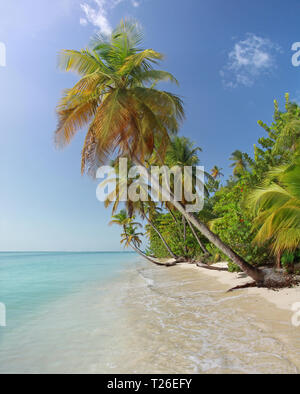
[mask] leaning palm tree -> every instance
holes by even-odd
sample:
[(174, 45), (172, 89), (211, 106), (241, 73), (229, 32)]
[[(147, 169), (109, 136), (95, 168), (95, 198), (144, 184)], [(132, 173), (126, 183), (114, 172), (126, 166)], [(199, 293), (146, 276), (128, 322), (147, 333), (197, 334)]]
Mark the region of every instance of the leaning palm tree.
[(253, 191), (250, 197), (251, 204), (257, 216), (254, 223), (254, 228), (257, 232), (254, 242), (260, 245), (268, 242), (271, 246), (271, 250), (277, 259), (277, 267), (280, 267), (281, 256), (284, 251), (293, 251), (300, 246), (300, 158), (298, 157), (292, 165), (278, 167), (270, 171), (262, 186)]
[(136, 202), (131, 202), (131, 208), (129, 211), (132, 213), (139, 214), (142, 219), (145, 219), (150, 226), (157, 234), (170, 255), (170, 256), (176, 260), (178, 259), (178, 258), (172, 250), (170, 246), (168, 244), (165, 238), (158, 228), (155, 224), (155, 216), (156, 216), (158, 212), (158, 208), (155, 202), (151, 201), (142, 201), (140, 200)]
[(122, 209), (118, 214), (113, 215), (110, 224), (117, 224), (123, 228), (123, 232), (121, 235), (121, 244), (125, 243), (125, 247), (129, 246), (136, 252), (144, 258), (153, 263), (157, 265), (164, 265), (171, 266), (176, 264), (176, 262), (167, 264), (161, 263), (158, 261), (152, 259), (148, 256), (140, 249), (141, 241), (140, 237), (144, 233), (137, 233), (137, 227), (142, 225), (138, 223), (133, 221), (133, 218), (128, 217), (126, 210)]
[[(142, 50), (140, 47), (142, 36), (136, 25), (128, 22), (122, 22), (112, 33), (108, 40), (97, 36), (92, 48), (79, 51), (71, 50), (63, 50), (59, 58), (59, 65), (64, 70), (77, 72), (81, 78), (75, 86), (64, 93), (57, 110), (59, 122), (56, 132), (56, 142), (60, 147), (69, 143), (78, 130), (88, 126), (82, 153), (82, 172), (87, 172), (94, 175), (98, 165), (106, 162), (115, 154), (128, 157), (138, 164), (145, 165), (145, 161), (155, 151), (158, 158), (162, 164), (171, 135), (176, 133), (184, 116), (182, 101), (179, 97), (169, 92), (157, 89), (156, 84), (161, 81), (177, 82), (170, 73), (153, 69), (153, 65), (163, 58), (162, 54), (150, 49)], [(172, 203), (179, 212), (195, 226), (203, 235), (257, 282), (264, 282), (265, 274), (245, 261), (239, 256), (203, 223), (171, 196)], [(153, 186), (159, 189), (159, 181), (153, 180)], [(161, 194), (169, 194), (163, 189)]]
[(128, 226), (125, 231), (121, 234), (121, 239), (120, 243), (123, 244), (124, 242), (125, 246), (126, 247), (131, 246), (135, 251), (140, 250), (139, 248), (142, 242), (140, 238), (143, 234), (141, 233), (137, 233), (136, 228), (132, 226)]
[(169, 139), (169, 135), (178, 132), (179, 122), (184, 118), (184, 112), (181, 100), (177, 95), (154, 88), (156, 83), (167, 80), (177, 82), (175, 78), (168, 72), (153, 69), (153, 65), (163, 58), (162, 54), (150, 49), (143, 50), (139, 48), (142, 36), (136, 25), (128, 22), (121, 22), (109, 39), (98, 36), (93, 42), (93, 48), (79, 51), (71, 50), (62, 51), (59, 58), (59, 65), (63, 70), (76, 72), (82, 77), (73, 88), (66, 90), (57, 108), (59, 122), (56, 132), (56, 143), (63, 146), (69, 143), (77, 131), (85, 126), (89, 126), (82, 153), (82, 172), (86, 171), (93, 175), (99, 166), (104, 163), (115, 153), (127, 156), (134, 161), (142, 162), (157, 149), (159, 155), (163, 156)]
[(131, 246), (134, 250), (146, 257), (140, 250), (139, 247), (141, 244), (140, 236), (144, 234), (140, 233), (136, 233), (136, 227), (141, 226), (138, 222), (133, 222), (133, 218), (129, 218), (127, 214), (126, 210), (121, 210), (120, 212), (112, 216), (112, 219), (109, 224), (117, 224), (123, 228), (123, 232), (121, 235), (121, 244), (125, 242), (125, 247)]
[[(129, 198), (124, 202), (129, 219), (133, 217), (137, 214), (144, 220), (144, 218), (158, 235), (171, 257), (177, 260), (177, 256), (173, 252), (166, 240), (154, 222), (154, 217), (156, 216), (158, 209), (157, 205), (151, 198), (148, 185), (142, 183), (136, 188), (145, 193), (146, 201), (141, 200), (133, 201)], [(120, 176), (119, 169), (119, 162), (116, 160), (111, 163), (114, 168), (114, 177), (109, 177), (102, 182), (99, 186), (104, 188), (111, 182), (113, 182), (115, 187), (107, 196), (104, 202), (106, 208), (112, 205), (112, 214), (114, 214), (118, 208), (124, 194), (135, 182), (135, 180), (127, 177), (124, 179)], [(130, 170), (133, 166), (132, 162), (128, 161), (127, 166), (127, 170)]]

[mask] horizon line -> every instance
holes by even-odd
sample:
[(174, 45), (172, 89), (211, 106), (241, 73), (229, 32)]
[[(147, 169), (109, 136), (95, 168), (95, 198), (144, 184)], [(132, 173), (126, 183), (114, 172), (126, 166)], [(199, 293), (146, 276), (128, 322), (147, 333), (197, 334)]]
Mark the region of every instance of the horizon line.
[(0, 250), (0, 253), (136, 253), (133, 251), (122, 251), (104, 250), (87, 251), (81, 250), (83, 251), (65, 250)]

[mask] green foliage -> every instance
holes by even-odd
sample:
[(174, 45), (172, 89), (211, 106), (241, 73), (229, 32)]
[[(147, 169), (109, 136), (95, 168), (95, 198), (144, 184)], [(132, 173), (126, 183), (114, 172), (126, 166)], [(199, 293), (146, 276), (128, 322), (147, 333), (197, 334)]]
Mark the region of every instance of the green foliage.
[[(100, 165), (121, 156), (143, 164), (166, 164), (172, 166), (193, 166), (192, 180), (194, 191), (196, 180), (195, 166), (199, 163), (198, 152), (202, 150), (185, 137), (175, 137), (184, 116), (183, 103), (179, 96), (156, 88), (157, 83), (163, 81), (178, 82), (171, 74), (154, 68), (163, 58), (162, 54), (150, 49), (141, 49), (142, 34), (137, 23), (122, 21), (108, 38), (98, 35), (87, 50), (65, 50), (60, 53), (59, 62), (61, 69), (78, 73), (81, 79), (70, 89), (65, 90), (57, 108), (58, 124), (55, 134), (56, 144), (62, 146), (69, 144), (77, 132), (83, 128), (87, 128), (82, 154), (82, 171), (94, 175)], [(226, 185), (221, 187), (221, 169), (216, 166), (212, 169), (211, 174), (205, 173), (207, 183), (205, 187), (205, 207), (197, 216), (204, 223), (208, 223), (221, 239), (248, 262), (254, 265), (264, 264), (270, 260), (269, 246), (283, 254), (283, 264), (289, 264), (291, 257), (286, 251), (295, 251), (299, 247), (300, 229), (299, 180), (300, 164), (294, 161), (299, 148), (300, 128), (300, 107), (291, 101), (286, 93), (285, 111), (279, 111), (278, 102), (274, 101), (274, 116), (271, 126), (259, 121), (266, 134), (254, 146), (253, 156), (235, 149), (230, 158), (234, 174), (227, 181)], [(188, 224), (172, 206), (164, 205), (170, 212), (158, 211), (155, 203), (151, 205), (127, 203), (125, 211), (113, 216), (112, 222), (123, 226), (122, 243), (136, 247), (141, 246), (140, 233), (136, 233), (138, 224), (133, 221), (135, 213), (147, 221), (146, 229), (149, 240), (149, 253), (159, 257), (165, 257), (174, 252), (178, 256), (195, 257), (203, 253)], [(278, 168), (284, 168), (282, 176), (276, 176), (255, 202), (257, 210), (250, 209), (246, 196), (261, 185), (270, 169), (278, 173)], [(197, 232), (199, 239), (210, 252), (214, 260), (221, 260), (224, 256), (216, 247), (211, 245)], [(121, 199), (112, 204), (114, 214)], [(120, 184), (115, 192), (120, 195), (122, 189)], [(253, 240), (264, 241), (253, 246)], [(268, 223), (268, 228), (264, 229), (264, 218)], [(160, 237), (153, 227), (153, 222), (159, 231)], [(289, 202), (285, 201), (285, 194), (289, 194)], [(186, 200), (182, 198), (181, 205), (186, 206)], [(230, 270), (236, 270), (235, 266), (230, 263)], [(253, 228), (253, 222), (260, 224)], [(280, 188), (282, 195), (276, 194)]]
[(290, 273), (294, 272), (294, 267), (295, 253), (294, 253), (287, 251), (281, 256), (281, 263), (282, 267), (286, 270), (286, 272)]
[(232, 273), (237, 272), (235, 273), (241, 272), (241, 270), (238, 265), (234, 264), (233, 262), (229, 262), (228, 265), (228, 271)]
[[(283, 208), (278, 216), (278, 230), (272, 233), (275, 238), (270, 236), (260, 237), (264, 242), (253, 244), (253, 240), (258, 238), (260, 229), (257, 225), (253, 230), (253, 223), (257, 221), (257, 215), (260, 214), (262, 227), (266, 220), (265, 205), (261, 206), (260, 212), (254, 212), (249, 203), (248, 197), (256, 187), (258, 198), (262, 201), (262, 190), (257, 189), (266, 178), (266, 174), (277, 166), (290, 165), (296, 157), (299, 138), (298, 131), (298, 120), (300, 113), (300, 108), (295, 104), (290, 103), (288, 94), (286, 97), (286, 103), (285, 112), (280, 112), (276, 100), (274, 106), (274, 119), (270, 127), (261, 121), (257, 122), (267, 132), (267, 137), (260, 138), (254, 148), (254, 156), (253, 160), (248, 154), (239, 151), (235, 151), (230, 158), (233, 162), (234, 176), (228, 180), (227, 185), (217, 190), (212, 198), (213, 214), (217, 217), (210, 222), (211, 229), (219, 235), (221, 239), (246, 260), (255, 265), (265, 264), (274, 260), (270, 253), (270, 245), (280, 241), (284, 251), (292, 242), (294, 249), (299, 243), (299, 205), (285, 205), (286, 199), (280, 204), (279, 193), (276, 194), (272, 200), (268, 199), (270, 220), (273, 218), (274, 209), (279, 206)], [(292, 164), (289, 171), (281, 181), (291, 194), (300, 192), (295, 185), (299, 185), (298, 175), (300, 171), (296, 164)], [(285, 230), (288, 225), (294, 225), (293, 232)], [(292, 137), (288, 140), (287, 135), (291, 136), (291, 129), (295, 130)], [(271, 190), (266, 190), (266, 199), (270, 194)]]
[[(184, 226), (182, 222), (181, 215), (175, 212), (176, 222), (170, 213), (161, 213), (156, 216), (154, 223), (159, 230), (174, 253), (178, 256), (185, 256), (189, 258), (202, 255), (203, 253), (199, 245), (193, 235), (188, 225), (186, 225), (186, 237), (184, 241)], [(150, 254), (160, 258), (169, 257), (167, 251), (158, 235), (151, 226), (147, 225), (146, 227), (149, 244), (148, 251)], [(208, 242), (198, 233), (199, 238), (205, 244)]]
[(267, 249), (257, 247), (252, 245), (253, 236), (252, 231), (252, 224), (253, 218), (248, 210), (243, 203), (244, 199), (244, 195), (247, 195), (248, 188), (242, 178), (232, 187), (224, 187), (218, 191), (216, 193), (214, 197), (215, 203), (213, 207), (213, 212), (218, 217), (210, 222), (210, 226), (213, 231), (219, 235), (221, 239), (246, 260), (250, 262), (254, 265), (258, 265), (265, 262), (268, 257)]
[(286, 252), (282, 255), (281, 260), (281, 262), (283, 266), (289, 265), (294, 262), (295, 257), (294, 253), (290, 252)]
[[(300, 108), (295, 104), (291, 104), (287, 94), (285, 112), (280, 112), (277, 102), (274, 103), (274, 114), (273, 121), (270, 126), (260, 121), (258, 122), (268, 135), (260, 138), (254, 148), (253, 158), (246, 153), (236, 150), (231, 157), (234, 176), (230, 177), (225, 186), (220, 185), (221, 170), (216, 166), (211, 170), (211, 176), (207, 179), (206, 186), (211, 195), (206, 197), (204, 210), (198, 213), (199, 219), (205, 223), (209, 222), (210, 227), (222, 240), (226, 244), (247, 261), (256, 266), (274, 262), (271, 246), (278, 241), (283, 245), (283, 251), (288, 248), (288, 244), (292, 242), (295, 250), (299, 244), (300, 223), (298, 220), (300, 208), (299, 204), (286, 206), (286, 194), (281, 205), (279, 195), (263, 201), (270, 201), (270, 215), (274, 215), (274, 209), (282, 205), (284, 209), (278, 217), (278, 232), (273, 234), (276, 237), (264, 237), (263, 242), (253, 243), (258, 239), (261, 230), (260, 226), (253, 227), (253, 223), (257, 223), (260, 216), (262, 225), (265, 223), (266, 205), (261, 206), (260, 212), (253, 210), (253, 203), (249, 199), (249, 195), (263, 183), (270, 170), (273, 177), (278, 178), (280, 170), (275, 168), (286, 168), (290, 170), (285, 172), (285, 176), (280, 178), (277, 188), (286, 188), (291, 196), (299, 195), (299, 184), (300, 165), (297, 167), (298, 125), (297, 120), (300, 115)], [(198, 245), (188, 227), (185, 243), (182, 236), (183, 228), (180, 215), (177, 215), (179, 226), (175, 224), (170, 215), (164, 214), (157, 218), (160, 230), (168, 240), (178, 255), (196, 255), (199, 249)], [(195, 150), (188, 156), (182, 148), (184, 140), (176, 139), (174, 145), (178, 147), (166, 158), (172, 158), (172, 164), (182, 164), (178, 157), (186, 158), (186, 162), (191, 156), (196, 164)], [(150, 233), (150, 247), (154, 254), (161, 256), (166, 253), (157, 235)], [(213, 261), (228, 260), (216, 247), (204, 241)], [(294, 225), (293, 233), (285, 230), (288, 225)], [(230, 270), (236, 271), (237, 267), (230, 262)], [(262, 201), (262, 189), (260, 189), (258, 198)], [(192, 144), (189, 148), (191, 153)]]
[(258, 244), (263, 244), (269, 240), (271, 244), (273, 253), (276, 254), (286, 251), (292, 251), (296, 250), (300, 242), (300, 157), (296, 156), (291, 165), (278, 167), (269, 172), (263, 184), (252, 192), (249, 199), (254, 208), (256, 215), (254, 223), (255, 227), (258, 231), (254, 240)]

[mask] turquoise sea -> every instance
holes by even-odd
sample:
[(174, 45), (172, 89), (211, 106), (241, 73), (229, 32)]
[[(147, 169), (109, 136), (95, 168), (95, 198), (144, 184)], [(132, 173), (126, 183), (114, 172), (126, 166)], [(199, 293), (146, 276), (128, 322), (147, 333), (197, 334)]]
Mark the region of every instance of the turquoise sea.
[[(65, 336), (74, 339), (74, 343), (70, 345), (75, 353), (80, 350), (76, 348), (79, 338), (75, 338), (76, 334), (80, 335), (80, 339), (84, 342), (84, 336), (90, 334), (90, 330), (101, 326), (109, 317), (109, 311), (103, 312), (105, 298), (111, 288), (110, 285), (123, 273), (132, 268), (138, 259), (134, 253), (104, 253), (18, 252), (0, 253), (0, 302), (6, 305), (6, 327), (0, 327), (0, 372), (45, 372), (58, 371), (52, 361), (48, 361), (49, 353), (55, 351), (55, 346), (63, 347), (68, 341), (60, 343), (60, 339)], [(68, 365), (72, 364), (71, 359), (65, 367), (68, 371)], [(54, 363), (60, 364), (59, 358)], [(98, 339), (101, 341), (101, 332)], [(74, 367), (70, 366), (71, 373)]]
[(260, 298), (248, 295), (246, 291), (226, 293), (227, 288), (192, 267), (178, 266), (169, 268), (156, 266), (140, 259), (135, 253), (0, 253), (0, 303), (6, 304), (7, 316), (7, 326), (0, 328), (0, 373), (233, 373), (299, 373), (300, 359), (300, 330), (292, 327), (289, 313), (279, 312)]
[(60, 298), (66, 297), (71, 294), (75, 294), (94, 284), (106, 283), (115, 277), (123, 270), (131, 266), (138, 259), (134, 253), (84, 253), (30, 252), (20, 252), (16, 253), (0, 253), (0, 301), (6, 305), (7, 311), (7, 320), (8, 330), (18, 327), (26, 320), (35, 315), (40, 310)]

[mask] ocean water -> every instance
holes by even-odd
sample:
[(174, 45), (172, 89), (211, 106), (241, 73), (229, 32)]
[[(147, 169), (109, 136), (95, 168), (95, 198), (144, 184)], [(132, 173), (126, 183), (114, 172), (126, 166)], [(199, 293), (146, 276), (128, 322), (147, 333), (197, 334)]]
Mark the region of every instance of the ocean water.
[(0, 302), (5, 303), (7, 308), (7, 327), (0, 327), (0, 373), (236, 373), (299, 373), (300, 363), (300, 331), (291, 325), (289, 314), (278, 310), (260, 299), (249, 297), (245, 291), (226, 293), (226, 288), (210, 278), (179, 266), (168, 268), (155, 266), (141, 259), (133, 253), (0, 253)]

